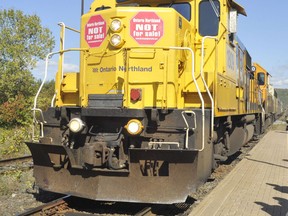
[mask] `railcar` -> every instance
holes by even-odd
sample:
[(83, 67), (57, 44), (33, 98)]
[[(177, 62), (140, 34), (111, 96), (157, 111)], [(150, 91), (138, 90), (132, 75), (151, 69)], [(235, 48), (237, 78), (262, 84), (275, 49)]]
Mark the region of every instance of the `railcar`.
[(283, 114), (283, 104), (281, 100), (278, 97), (277, 93), (272, 84), (270, 81), (271, 74), (267, 71), (264, 67), (257, 63), (253, 63), (253, 65), (252, 70), (255, 74), (257, 78), (257, 84), (259, 88), (261, 107), (263, 111), (263, 128), (267, 128), (270, 125)]
[[(236, 152), (256, 134), (260, 134), (264, 123), (262, 106), (259, 97), (259, 87), (255, 73), (252, 69), (252, 60), (246, 48), (237, 37), (237, 15), (246, 15), (245, 9), (233, 0), (177, 0), (173, 1), (161, 0), (119, 0), (113, 1), (97, 0), (92, 3), (90, 11), (81, 17), (80, 48), (64, 49), (65, 29), (71, 29), (62, 23), (60, 52), (47, 54), (47, 65), (50, 55), (59, 54), (59, 66), (55, 80), (55, 95), (49, 109), (44, 112), (36, 106), (41, 87), (35, 98), (33, 112), (35, 127), (32, 140), (26, 142), (33, 156), (36, 184), (44, 190), (73, 195), (96, 200), (153, 203), (172, 203), (183, 202), (199, 185), (203, 184), (219, 161), (224, 161)], [(80, 66), (77, 72), (63, 73), (64, 52), (80, 51)]]

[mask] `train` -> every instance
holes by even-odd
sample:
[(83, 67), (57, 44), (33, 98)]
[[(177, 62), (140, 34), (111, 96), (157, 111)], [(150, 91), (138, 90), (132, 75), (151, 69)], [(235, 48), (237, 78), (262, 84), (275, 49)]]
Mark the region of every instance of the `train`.
[[(269, 73), (260, 65), (252, 62), (252, 58), (246, 48), (237, 36), (237, 20), (240, 15), (247, 16), (245, 9), (233, 0), (177, 0), (173, 1), (161, 0), (157, 1), (145, 0), (94, 0), (89, 11), (81, 16), (80, 47), (65, 49), (65, 30), (78, 31), (61, 23), (60, 42), (60, 51), (47, 54), (45, 76), (34, 100), (33, 115), (34, 121), (32, 139), (26, 142), (31, 152), (34, 163), (34, 174), (36, 185), (44, 190), (102, 201), (169, 204), (185, 202), (188, 196), (207, 180), (211, 173), (218, 165), (233, 155), (252, 138), (260, 135), (277, 116), (281, 108), (269, 82)], [(48, 109), (43, 112), (38, 106), (38, 99), (46, 78), (49, 58), (59, 53), (59, 62), (55, 80), (55, 94)], [(63, 73), (64, 53), (79, 51), (79, 71)]]
[(283, 114), (284, 110), (284, 106), (282, 101), (278, 98), (278, 95), (276, 91), (270, 81), (271, 76), (267, 70), (257, 63), (254, 63), (252, 69), (257, 75), (258, 84), (259, 86), (261, 106), (264, 111), (265, 109), (265, 114), (263, 114), (263, 118), (264, 126), (263, 126), (265, 129), (265, 124), (266, 122), (266, 127), (270, 125)]

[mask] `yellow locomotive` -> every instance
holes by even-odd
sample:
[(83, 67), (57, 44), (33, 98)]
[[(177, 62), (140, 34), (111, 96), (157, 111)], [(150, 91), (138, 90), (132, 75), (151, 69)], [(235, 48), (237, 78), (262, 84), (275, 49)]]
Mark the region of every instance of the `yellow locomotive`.
[[(40, 127), (40, 135), (33, 134), (33, 140), (27, 143), (33, 155), (36, 183), (41, 189), (99, 200), (157, 203), (172, 203), (183, 202), (191, 192), (206, 180), (219, 161), (223, 161), (236, 152), (256, 134), (261, 133), (265, 111), (260, 101), (257, 75), (252, 69), (252, 61), (248, 52), (236, 36), (238, 14), (246, 15), (244, 8), (232, 0), (177, 0), (173, 1), (161, 0), (157, 1), (145, 0), (119, 0), (113, 1), (97, 0), (92, 3), (90, 11), (81, 17), (80, 48), (63, 49), (64, 31), (67, 27), (62, 23), (61, 46), (59, 64), (55, 85), (55, 94), (50, 108), (43, 113), (37, 107), (38, 93), (33, 108), (35, 123)], [(80, 51), (80, 72), (63, 73), (64, 52)], [(47, 58), (57, 53), (50, 53)]]
[(283, 103), (278, 99), (277, 94), (277, 93), (272, 85), (271, 86), (270, 79), (271, 75), (267, 72), (267, 70), (257, 63), (254, 63), (252, 69), (255, 74), (256, 74), (257, 78), (257, 83), (259, 87), (260, 97), (261, 106), (263, 111), (263, 128), (267, 127), (268, 126), (278, 118), (283, 112)]

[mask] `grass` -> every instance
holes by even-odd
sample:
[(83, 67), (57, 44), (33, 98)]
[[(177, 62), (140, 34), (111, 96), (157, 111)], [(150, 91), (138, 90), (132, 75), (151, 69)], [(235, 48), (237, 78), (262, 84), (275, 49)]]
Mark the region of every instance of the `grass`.
[(28, 127), (15, 127), (17, 128), (10, 129), (6, 129), (0, 128), (0, 159), (5, 159), (10, 158), (17, 157), (30, 154), (30, 152), (28, 148), (24, 142), (30, 140), (30, 128)]
[(288, 90), (287, 88), (285, 89), (276, 89), (276, 91), (278, 95), (278, 97), (283, 103), (284, 108), (288, 108)]
[[(17, 127), (10, 129), (6, 129), (0, 128), (0, 158), (1, 160), (9, 158), (18, 157), (30, 154), (30, 152), (28, 148), (24, 142), (30, 140), (30, 132), (29, 127)], [(5, 171), (1, 171), (0, 178), (0, 196), (11, 195), (16, 192), (20, 190), (24, 190), (26, 188), (31, 188), (31, 184), (33, 183), (33, 179), (31, 179), (31, 173), (22, 171), (18, 169), (12, 169)]]
[(30, 171), (12, 170), (8, 170), (10, 171), (4, 171), (4, 172), (0, 174), (0, 196), (10, 196), (14, 193), (19, 193), (20, 191), (24, 191), (28, 188), (32, 188), (33, 182), (34, 184), (34, 179), (31, 174)]

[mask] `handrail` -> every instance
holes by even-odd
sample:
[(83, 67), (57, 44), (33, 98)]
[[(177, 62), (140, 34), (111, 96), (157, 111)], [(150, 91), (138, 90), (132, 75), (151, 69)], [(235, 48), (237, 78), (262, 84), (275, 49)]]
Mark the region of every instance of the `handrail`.
[[(196, 116), (195, 112), (187, 110), (188, 111), (182, 111), (182, 114), (181, 112), (184, 121), (186, 125), (186, 136), (185, 143), (185, 147), (187, 150), (189, 143), (189, 133), (190, 127), (189, 124), (184, 115), (184, 113), (188, 113), (193, 114), (195, 126), (194, 128), (191, 128), (193, 131), (197, 128)], [(198, 149), (193, 149), (196, 150)]]
[[(68, 29), (77, 33), (80, 33), (80, 31), (70, 27), (66, 26), (64, 22), (59, 22), (58, 25), (63, 28), (61, 28), (60, 37), (60, 50), (65, 50), (65, 29)], [(64, 66), (64, 54), (62, 54), (62, 57), (61, 55), (59, 61), (61, 64), (61, 78), (60, 83), (61, 83), (63, 79), (64, 73), (63, 64)], [(49, 106), (54, 107), (54, 102), (57, 95), (57, 91), (56, 90), (51, 101), (51, 105)]]
[(204, 68), (204, 50), (205, 40), (208, 39), (215, 39), (216, 42), (218, 40), (217, 37), (213, 36), (206, 36), (202, 38), (201, 56), (201, 65), (200, 72), (201, 78), (202, 80), (209, 97), (211, 102), (211, 135), (210, 135), (212, 140), (213, 139), (214, 125), (214, 100), (208, 87), (206, 81), (205, 81), (203, 72)]
[(86, 48), (68, 48), (70, 49), (62, 50), (61, 50), (57, 52), (53, 52), (49, 53), (46, 57), (46, 63), (45, 68), (44, 77), (40, 86), (34, 99), (34, 104), (33, 109), (36, 109), (37, 105), (37, 100), (42, 89), (44, 84), (45, 84), (47, 77), (48, 71), (48, 67), (49, 57), (50, 59), (53, 55), (58, 54), (59, 54), (72, 51), (87, 51), (90, 49)]
[[(42, 110), (38, 108), (37, 107), (37, 101), (40, 93), (46, 81), (48, 72), (48, 66), (49, 60), (52, 56), (56, 54), (60, 54), (59, 61), (59, 66), (58, 70), (60, 68), (59, 72), (61, 72), (60, 83), (61, 85), (64, 75), (63, 67), (64, 63), (64, 54), (65, 52), (74, 51), (88, 51), (88, 49), (84, 48), (74, 48), (66, 49), (65, 51), (65, 29), (68, 29), (77, 33), (81, 32), (73, 28), (66, 26), (64, 22), (60, 22), (57, 24), (61, 27), (60, 38), (60, 51), (54, 52), (49, 53), (46, 57), (45, 62), (45, 66), (44, 77), (40, 86), (35, 96), (32, 110), (33, 112), (33, 121), (39, 123), (41, 126), (40, 137), (44, 137), (43, 127), (43, 123), (45, 123), (45, 121)], [(56, 90), (51, 101), (51, 107), (55, 106), (54, 105), (54, 102), (57, 95), (57, 91)], [(40, 122), (36, 119), (36, 111), (40, 112), (41, 118), (42, 118)], [(32, 134), (33, 140), (35, 137), (34, 128)]]
[(55, 106), (54, 102), (56, 98), (57, 94), (57, 92), (56, 90), (51, 100), (51, 102), (50, 107), (54, 107)]
[(184, 50), (190, 51), (192, 60), (191, 62), (192, 66), (192, 78), (194, 83), (197, 90), (198, 95), (201, 101), (201, 105), (202, 123), (202, 144), (200, 149), (192, 149), (200, 152), (204, 150), (205, 146), (204, 142), (205, 134), (205, 114), (204, 107), (205, 109), (204, 99), (202, 95), (198, 84), (195, 75), (195, 56), (194, 52), (191, 48), (187, 47), (169, 47), (169, 49)]
[(75, 32), (78, 33), (80, 33), (80, 31), (71, 27), (67, 26), (66, 26), (64, 22), (59, 22), (58, 25), (60, 26), (64, 25), (65, 28)]
[(262, 115), (261, 116), (263, 127), (265, 126), (265, 110), (262, 103), (262, 91), (260, 90), (258, 90), (258, 106), (259, 104), (262, 110), (262, 114), (261, 112)]
[[(65, 30), (66, 28), (65, 23), (61, 22), (57, 24), (63, 28), (61, 28), (60, 37), (60, 50), (65, 50)], [(61, 53), (59, 59), (60, 57), (59, 61), (61, 61), (58, 63), (61, 63), (61, 78), (60, 83), (61, 83), (63, 78), (64, 72), (63, 68), (64, 62), (64, 53)]]
[[(45, 120), (41, 109), (37, 108), (37, 101), (41, 91), (46, 81), (48, 72), (48, 66), (49, 60), (53, 55), (58, 54), (59, 54), (72, 51), (80, 51), (84, 52), (90, 50), (87, 48), (69, 48), (71, 49), (61, 50), (57, 52), (52, 52), (50, 53), (46, 56), (45, 65), (44, 77), (40, 86), (35, 96), (34, 100), (33, 109), (32, 107), (33, 115), (33, 121), (36, 122), (40, 122), (36, 120), (36, 111), (39, 111), (41, 115), (42, 119), (42, 123), (45, 123)], [(32, 133), (32, 135), (33, 139), (35, 137), (34, 134), (34, 129)], [(45, 133), (41, 132), (42, 136), (44, 136), (44, 134)], [(55, 98), (55, 95), (52, 97)], [(40, 123), (41, 125), (41, 122)]]
[(160, 145), (161, 148), (162, 146), (163, 145), (176, 145), (178, 149), (180, 144), (178, 143), (180, 142), (164, 142), (160, 141), (158, 142), (149, 142), (148, 144), (149, 148), (156, 149), (155, 147), (156, 145)]
[(40, 93), (45, 83), (47, 78), (48, 64), (49, 58), (50, 58), (55, 54), (60, 53), (58, 52), (52, 52), (50, 53), (46, 56), (45, 63), (46, 61), (45, 66), (44, 77), (40, 86), (38, 90), (34, 99), (34, 104), (33, 109), (36, 109), (37, 105), (37, 100)]
[[(43, 124), (47, 122), (44, 119), (43, 113), (41, 109), (37, 108), (33, 108), (32, 110), (33, 112), (33, 123), (39, 123), (40, 125), (40, 137), (44, 137), (44, 131)], [(42, 122), (39, 122), (36, 118), (36, 111), (39, 111), (40, 113), (41, 119), (42, 117)], [(36, 141), (35, 138), (35, 129), (36, 128), (32, 127), (32, 140), (35, 141)]]
[[(60, 50), (65, 50), (65, 32), (66, 34), (65, 29), (67, 29), (73, 31), (77, 33), (79, 33), (81, 32), (73, 28), (66, 26), (64, 22), (60, 22), (60, 23), (57, 24), (61, 27), (60, 38)], [(61, 76), (60, 83), (62, 82), (64, 74), (64, 71), (63, 67), (64, 63), (64, 53), (60, 53), (59, 62), (59, 63), (61, 67)]]

